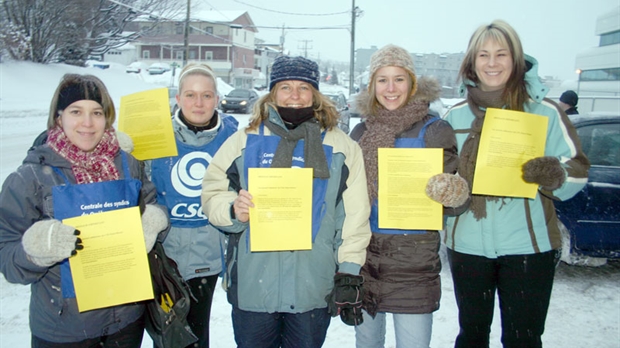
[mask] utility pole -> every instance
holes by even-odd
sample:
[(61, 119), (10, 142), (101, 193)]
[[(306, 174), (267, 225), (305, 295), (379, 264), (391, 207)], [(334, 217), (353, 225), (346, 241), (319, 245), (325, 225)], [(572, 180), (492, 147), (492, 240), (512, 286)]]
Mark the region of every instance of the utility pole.
[(190, 11), (190, 1), (192, 0), (187, 0), (187, 5), (185, 22), (184, 35), (184, 44), (183, 63), (183, 67), (187, 65), (188, 58), (189, 54), (189, 33)]
[(285, 30), (285, 25), (283, 22), (282, 29), (282, 33), (280, 38), (280, 42), (281, 50), (280, 48), (281, 54), (282, 55), (284, 55), (284, 49), (285, 35), (284, 28)]
[(350, 57), (350, 61), (349, 84), (349, 94), (354, 94), (354, 74), (355, 52), (355, 33), (356, 11), (355, 0), (352, 0), (351, 23), (351, 36)]
[(308, 49), (312, 49), (312, 47), (308, 47), (308, 43), (310, 43), (313, 41), (311, 40), (300, 40), (303, 44), (301, 48), (299, 46), (298, 49), (302, 49), (304, 53), (304, 58), (307, 58)]

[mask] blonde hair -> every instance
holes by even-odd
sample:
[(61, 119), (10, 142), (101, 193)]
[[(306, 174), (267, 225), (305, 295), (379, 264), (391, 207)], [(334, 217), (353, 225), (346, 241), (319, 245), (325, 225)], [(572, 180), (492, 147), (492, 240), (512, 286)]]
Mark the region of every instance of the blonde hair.
[[(329, 130), (338, 125), (339, 114), (332, 100), (313, 87), (312, 88), (313, 101), (312, 106), (314, 111), (315, 117), (319, 122), (323, 129)], [(269, 117), (269, 109), (270, 107), (277, 110), (276, 97), (277, 91), (280, 84), (286, 81), (279, 81), (269, 93), (264, 95), (255, 103), (249, 125), (245, 132), (252, 130), (256, 130), (261, 123)]]
[(179, 94), (182, 90), (182, 86), (184, 81), (187, 76), (198, 75), (204, 76), (212, 80), (215, 88), (215, 92), (217, 92), (217, 79), (214, 72), (210, 66), (206, 64), (202, 63), (189, 63), (182, 69), (179, 75), (179, 80), (178, 84), (179, 90)]
[(102, 107), (104, 112), (106, 123), (106, 129), (111, 128), (115, 121), (115, 109), (113, 101), (103, 82), (97, 77), (93, 75), (89, 75), (73, 74), (69, 73), (64, 75), (61, 80), (54, 93), (50, 106), (50, 110), (47, 123), (47, 129), (50, 130), (57, 125), (56, 119), (62, 111), (58, 109), (58, 103), (61, 92), (68, 88), (68, 87), (77, 86), (83, 91), (87, 99), (94, 97), (100, 97)]
[(501, 46), (509, 49), (513, 63), (512, 72), (507, 82), (502, 95), (503, 100), (510, 110), (515, 110), (522, 111), (525, 103), (528, 98), (525, 79), (525, 74), (527, 70), (525, 58), (521, 42), (517, 33), (509, 24), (501, 20), (495, 20), (491, 24), (480, 26), (473, 34), (469, 41), (468, 48), (462, 63), (459, 74), (462, 80), (471, 80), (477, 84), (480, 82), (475, 70), (475, 62), (477, 53), (488, 40), (493, 40)]

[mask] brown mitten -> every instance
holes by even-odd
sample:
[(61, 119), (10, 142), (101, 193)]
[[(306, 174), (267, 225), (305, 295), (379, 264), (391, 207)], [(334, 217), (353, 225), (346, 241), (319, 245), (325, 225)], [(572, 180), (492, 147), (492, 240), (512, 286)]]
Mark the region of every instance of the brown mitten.
[(562, 186), (565, 181), (566, 177), (565, 171), (557, 158), (548, 156), (543, 157), (538, 157), (530, 160), (523, 165), (522, 169), (524, 181), (530, 183), (536, 183), (546, 190), (552, 191)]
[(430, 178), (426, 187), (426, 194), (433, 200), (440, 203), (446, 207), (458, 207), (464, 204), (469, 197), (469, 188), (466, 180), (457, 175), (442, 173), (443, 174), (438, 174)]

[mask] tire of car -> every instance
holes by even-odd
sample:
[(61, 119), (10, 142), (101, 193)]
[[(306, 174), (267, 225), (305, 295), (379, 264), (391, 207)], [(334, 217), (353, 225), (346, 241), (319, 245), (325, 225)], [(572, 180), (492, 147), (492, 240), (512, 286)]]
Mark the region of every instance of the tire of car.
[(580, 266), (597, 267), (603, 266), (607, 263), (607, 259), (603, 258), (580, 255), (573, 252), (571, 248), (571, 237), (570, 233), (563, 223), (558, 219), (558, 227), (560, 231), (562, 242), (561, 251), (561, 255), (560, 260), (570, 265)]

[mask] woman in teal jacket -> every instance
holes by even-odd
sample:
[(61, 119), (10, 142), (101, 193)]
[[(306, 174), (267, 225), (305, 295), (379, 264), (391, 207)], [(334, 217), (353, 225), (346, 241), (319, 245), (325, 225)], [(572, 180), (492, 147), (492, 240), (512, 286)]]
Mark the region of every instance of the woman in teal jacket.
[(525, 112), (547, 117), (548, 125), (544, 156), (532, 159), (523, 165), (523, 179), (527, 182), (539, 184), (539, 188), (535, 199), (473, 195), (469, 209), (463, 215), (447, 218), (446, 241), (459, 313), (460, 332), (454, 347), (488, 347), (496, 290), (499, 296), (502, 322), (502, 342), (505, 347), (540, 347), (561, 242), (553, 200), (568, 200), (585, 186), (589, 162), (582, 151), (574, 128), (565, 113), (552, 101), (544, 98), (548, 90), (537, 77), (537, 60), (524, 54), (517, 34), (507, 23), (497, 20), (476, 30), (472, 37), (460, 71), (464, 84), (461, 92), (467, 91), (467, 99), (450, 110), (445, 118), (456, 131), (460, 159), (459, 174), (472, 185), (481, 130), (487, 108), (500, 108)]

